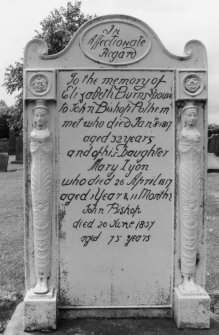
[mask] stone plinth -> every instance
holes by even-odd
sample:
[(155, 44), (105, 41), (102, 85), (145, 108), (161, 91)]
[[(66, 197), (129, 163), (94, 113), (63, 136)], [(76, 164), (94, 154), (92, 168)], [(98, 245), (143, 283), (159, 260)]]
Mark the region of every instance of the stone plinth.
[(48, 294), (42, 295), (38, 295), (33, 293), (30, 289), (26, 295), (24, 299), (24, 327), (25, 331), (29, 331), (38, 330), (42, 331), (51, 330), (56, 330), (57, 309), (56, 304), (57, 306), (57, 291), (51, 289)]
[(185, 293), (180, 286), (174, 289), (174, 318), (178, 328), (191, 328), (206, 329), (210, 328), (210, 298), (204, 289), (200, 287), (199, 292)]

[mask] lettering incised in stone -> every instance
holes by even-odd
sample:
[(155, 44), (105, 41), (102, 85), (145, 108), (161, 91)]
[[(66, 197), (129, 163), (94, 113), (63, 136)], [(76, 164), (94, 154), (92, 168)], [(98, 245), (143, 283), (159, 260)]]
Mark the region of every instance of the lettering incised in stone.
[(126, 22), (117, 20), (113, 22), (107, 22), (99, 24), (85, 31), (85, 32), (82, 36), (80, 45), (83, 51), (87, 57), (92, 59), (95, 61), (99, 61), (102, 63), (119, 64), (132, 63), (138, 61), (148, 53), (150, 49), (151, 42), (146, 32), (140, 28), (136, 23), (131, 25)]
[(181, 256), (181, 273), (183, 277), (183, 282), (182, 286), (185, 291), (194, 292), (198, 291), (198, 287), (194, 281), (196, 269), (197, 237), (199, 216), (200, 200), (200, 166), (201, 144), (200, 139), (201, 135), (196, 127), (197, 119), (197, 108), (193, 102), (187, 102), (182, 111), (182, 117), (183, 123), (181, 133), (180, 131), (179, 144), (180, 161), (179, 170), (179, 185), (180, 207), (180, 222)]
[(33, 221), (34, 245), (35, 268), (36, 284), (33, 290), (34, 293), (39, 294), (45, 294), (49, 291), (48, 280), (50, 276), (51, 260), (51, 212), (52, 190), (53, 175), (52, 170), (52, 153), (53, 149), (50, 131), (47, 125), (49, 115), (49, 111), (43, 100), (37, 100), (36, 105), (33, 109), (33, 116), (34, 124), (30, 138), (30, 149), (32, 157), (31, 174), (31, 189), (32, 199)]

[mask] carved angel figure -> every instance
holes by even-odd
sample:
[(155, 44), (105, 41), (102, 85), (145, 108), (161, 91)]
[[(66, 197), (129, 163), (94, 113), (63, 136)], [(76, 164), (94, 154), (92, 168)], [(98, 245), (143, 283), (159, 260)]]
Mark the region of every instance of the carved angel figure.
[(180, 133), (179, 140), (180, 166), (179, 164), (179, 186), (180, 208), (180, 232), (181, 254), (181, 273), (183, 277), (183, 282), (182, 286), (184, 290), (191, 292), (197, 291), (198, 287), (194, 281), (196, 269), (197, 238), (199, 217), (200, 197), (200, 160), (201, 148), (200, 133), (196, 127), (197, 119), (197, 107), (191, 102), (187, 102), (182, 111), (182, 119), (184, 124)]
[(43, 100), (38, 100), (35, 107), (33, 109), (33, 116), (34, 126), (31, 132), (30, 139), (30, 151), (32, 156), (31, 175), (31, 190), (32, 198), (33, 220), (34, 246), (35, 267), (36, 285), (33, 290), (34, 293), (39, 294), (45, 294), (49, 291), (48, 280), (50, 276), (51, 258), (51, 213), (53, 172), (52, 167), (52, 153), (53, 149), (50, 131), (47, 126), (49, 114), (49, 111)]

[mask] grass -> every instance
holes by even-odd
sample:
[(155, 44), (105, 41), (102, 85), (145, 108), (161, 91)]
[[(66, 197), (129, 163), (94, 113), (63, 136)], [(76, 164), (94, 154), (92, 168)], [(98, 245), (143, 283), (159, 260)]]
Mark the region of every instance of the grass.
[(23, 198), (22, 194), (23, 174), (23, 166), (16, 164), (9, 164), (8, 168), (8, 172), (0, 172), (0, 242), (0, 321), (3, 322), (7, 319), (8, 315), (18, 302), (18, 301), (22, 299), (24, 290), (24, 272), (23, 229)]
[(207, 218), (207, 253), (206, 284), (206, 288), (209, 293), (214, 292), (218, 294), (218, 300), (219, 298), (219, 173), (208, 173), (208, 195)]

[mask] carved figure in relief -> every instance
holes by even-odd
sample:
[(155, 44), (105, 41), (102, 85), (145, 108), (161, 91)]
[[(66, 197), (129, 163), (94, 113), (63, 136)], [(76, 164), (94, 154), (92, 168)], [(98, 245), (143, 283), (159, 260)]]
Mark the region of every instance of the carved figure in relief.
[(183, 277), (183, 282), (182, 286), (185, 291), (194, 292), (199, 290), (199, 286), (195, 284), (196, 261), (197, 245), (197, 238), (199, 217), (200, 197), (200, 166), (201, 144), (200, 138), (201, 136), (199, 131), (196, 127), (198, 114), (197, 113), (197, 108), (193, 102), (187, 102), (182, 111), (182, 118), (183, 124), (179, 139), (179, 151), (180, 155), (179, 176), (179, 186), (180, 208), (180, 231), (181, 253), (181, 273)]
[(49, 111), (43, 100), (37, 100), (36, 105), (33, 109), (33, 116), (34, 126), (31, 132), (30, 139), (30, 151), (32, 156), (31, 175), (31, 189), (32, 199), (33, 221), (34, 247), (35, 267), (36, 285), (33, 289), (33, 292), (37, 294), (45, 294), (49, 291), (48, 280), (50, 276), (51, 260), (51, 215), (52, 193), (53, 172), (52, 165), (52, 153), (53, 149), (50, 131), (47, 126), (49, 114)]

